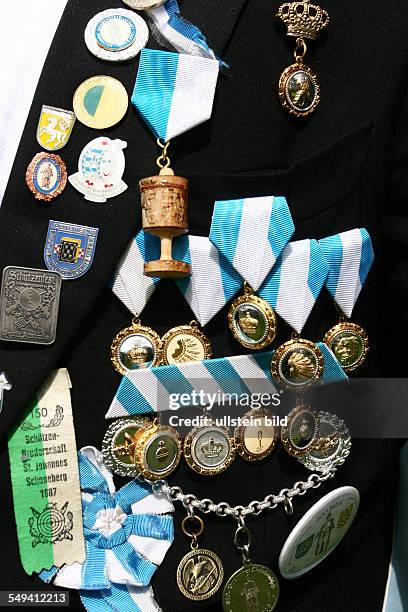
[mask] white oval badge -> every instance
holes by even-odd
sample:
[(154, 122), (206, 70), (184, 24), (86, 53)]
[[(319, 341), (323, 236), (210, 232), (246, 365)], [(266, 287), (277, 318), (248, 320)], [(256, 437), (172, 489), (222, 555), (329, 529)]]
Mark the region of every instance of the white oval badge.
[(303, 575), (315, 567), (331, 553), (345, 536), (355, 517), (359, 506), (360, 496), (356, 487), (344, 486), (329, 493), (315, 504), (302, 518), (289, 535), (282, 549), (279, 559), (279, 568), (283, 578), (294, 579)]

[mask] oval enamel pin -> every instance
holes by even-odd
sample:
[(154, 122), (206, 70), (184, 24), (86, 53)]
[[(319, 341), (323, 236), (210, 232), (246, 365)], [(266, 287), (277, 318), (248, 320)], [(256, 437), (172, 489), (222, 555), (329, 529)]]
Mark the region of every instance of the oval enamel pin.
[(26, 183), (30, 190), (34, 195), (37, 200), (50, 201), (55, 198), (63, 192), (66, 186), (67, 180), (67, 172), (65, 164), (61, 158), (57, 155), (49, 153), (42, 152), (35, 155), (27, 169), (26, 176)]

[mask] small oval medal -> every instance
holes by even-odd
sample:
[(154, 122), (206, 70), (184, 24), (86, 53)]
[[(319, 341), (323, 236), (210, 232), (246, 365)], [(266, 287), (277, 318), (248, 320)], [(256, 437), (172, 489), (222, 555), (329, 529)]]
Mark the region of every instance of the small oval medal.
[(145, 418), (134, 418), (130, 419), (120, 419), (112, 423), (106, 432), (102, 444), (102, 452), (105, 463), (110, 470), (116, 474), (127, 477), (135, 477), (139, 473), (134, 463), (134, 455), (137, 438), (141, 431), (146, 429), (152, 426), (152, 422)]
[(308, 451), (315, 443), (319, 435), (319, 421), (318, 414), (311, 406), (302, 403), (296, 406), (287, 416), (287, 425), (281, 428), (281, 441), (283, 446), (288, 454), (297, 457), (302, 455)]
[(349, 453), (351, 446), (351, 438), (350, 433), (344, 421), (340, 419), (335, 415), (322, 411), (318, 413), (319, 425), (319, 429), (318, 438), (308, 452), (298, 456), (298, 460), (311, 471), (323, 472), (330, 468), (334, 460), (342, 455), (345, 456)]
[(111, 127), (117, 124), (124, 116), (128, 108), (128, 95), (126, 90), (122, 83), (113, 77), (101, 75), (92, 77), (83, 82), (77, 89), (74, 95), (73, 102), (73, 108), (78, 120), (88, 127), (99, 130)]
[(154, 425), (148, 429), (144, 429), (138, 437), (136, 444), (134, 456), (135, 464), (141, 474), (149, 480), (156, 480), (165, 478), (174, 471), (178, 464), (181, 456), (181, 443), (177, 432), (173, 428), (159, 425)]
[(193, 429), (185, 438), (183, 450), (185, 459), (191, 469), (202, 475), (215, 475), (224, 472), (232, 463), (235, 457), (235, 448), (233, 440), (229, 437), (228, 430), (224, 428), (213, 425)]
[(279, 557), (279, 568), (282, 576), (288, 579), (294, 579), (303, 575), (315, 567), (329, 555), (341, 541), (348, 531), (356, 515), (359, 506), (360, 496), (356, 487), (344, 486), (329, 493), (312, 506), (295, 527), (286, 540)]
[(30, 190), (35, 196), (37, 200), (50, 201), (55, 198), (63, 192), (66, 186), (67, 180), (67, 172), (65, 164), (59, 155), (42, 152), (35, 155), (28, 167), (26, 173), (26, 183)]
[(162, 341), (160, 353), (160, 363), (163, 365), (187, 363), (187, 362), (200, 361), (211, 358), (212, 354), (211, 344), (205, 334), (200, 330), (196, 321), (193, 321), (188, 325), (179, 326), (171, 329), (162, 337)]
[(113, 365), (117, 372), (123, 375), (131, 371), (148, 368), (155, 366), (158, 360), (158, 354), (160, 346), (160, 337), (152, 328), (141, 325), (139, 319), (135, 318), (130, 326), (120, 331), (114, 339), (111, 346), (111, 360)]
[(202, 601), (210, 598), (220, 587), (223, 581), (224, 573), (222, 562), (216, 554), (210, 550), (199, 548), (191, 551), (184, 556), (178, 565), (177, 574), (177, 584), (182, 594), (189, 599), (195, 601)]
[(307, 386), (317, 381), (323, 375), (324, 359), (323, 354), (316, 344), (308, 340), (302, 338), (298, 338), (286, 342), (277, 349), (273, 356), (271, 364), (271, 372), (274, 379), (288, 387), (292, 387), (297, 388)]
[(269, 304), (264, 300), (256, 296), (248, 285), (246, 285), (244, 295), (240, 296), (232, 302), (228, 315), (228, 323), (231, 331), (235, 339), (246, 348), (259, 350), (267, 346), (272, 343), (276, 335), (277, 322), (275, 313)]
[(234, 435), (234, 440), (237, 452), (244, 459), (248, 461), (258, 461), (268, 456), (275, 448), (278, 436), (278, 429), (274, 424), (274, 417), (272, 413), (265, 409), (255, 409), (245, 414), (243, 418), (249, 421), (248, 425), (242, 425), (236, 428)]
[(303, 63), (297, 63), (288, 67), (282, 74), (279, 81), (279, 97), (282, 105), (289, 113), (299, 117), (306, 117), (315, 111), (320, 102), (320, 86), (316, 75), (314, 71)]
[(275, 609), (279, 596), (279, 584), (276, 575), (268, 568), (259, 564), (248, 563), (231, 576), (224, 587), (222, 604), (224, 612), (271, 612)]
[(123, 150), (127, 147), (127, 143), (118, 139), (112, 140), (106, 137), (98, 137), (90, 142), (82, 151), (78, 163), (78, 172), (69, 176), (69, 181), (88, 201), (104, 203), (108, 199), (121, 194), (128, 188), (122, 179), (125, 168), (125, 158)]
[(85, 31), (85, 42), (90, 52), (101, 59), (108, 61), (124, 61), (134, 58), (146, 45), (148, 41), (149, 33), (148, 27), (142, 17), (131, 11), (123, 9), (109, 9), (94, 16), (89, 22)]
[(369, 348), (368, 336), (364, 329), (355, 323), (345, 321), (341, 321), (326, 333), (323, 340), (328, 347), (332, 350), (343, 369), (347, 372), (353, 371), (357, 368), (365, 361)]

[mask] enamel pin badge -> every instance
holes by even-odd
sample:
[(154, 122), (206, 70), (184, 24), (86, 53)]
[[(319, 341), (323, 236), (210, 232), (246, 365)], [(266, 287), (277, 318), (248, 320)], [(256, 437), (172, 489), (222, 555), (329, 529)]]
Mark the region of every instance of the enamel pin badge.
[(90, 268), (92, 264), (96, 247), (98, 232), (97, 228), (50, 220), (44, 252), (44, 259), (46, 266), (49, 270), (57, 272), (66, 280), (70, 280), (78, 278), (85, 274)]
[(81, 154), (79, 160), (77, 173), (70, 176), (68, 180), (77, 190), (83, 194), (88, 201), (105, 203), (108, 198), (115, 197), (126, 190), (127, 186), (122, 179), (125, 168), (125, 157), (123, 151), (126, 147), (127, 143), (121, 140), (112, 140), (106, 137), (98, 137), (90, 142), (84, 149)]
[(12, 386), (8, 379), (6, 374), (5, 373), (0, 371), (0, 415), (2, 412), (3, 407), (4, 391), (10, 391), (12, 388)]
[(75, 113), (66, 110), (44, 105), (43, 104), (37, 130), (37, 141), (41, 147), (49, 151), (56, 151), (63, 148), (68, 142), (72, 132), (76, 118)]
[(48, 202), (55, 198), (63, 192), (66, 186), (67, 180), (67, 172), (65, 164), (61, 158), (56, 154), (42, 152), (35, 155), (28, 167), (26, 174), (26, 182), (29, 189), (34, 195), (36, 199)]

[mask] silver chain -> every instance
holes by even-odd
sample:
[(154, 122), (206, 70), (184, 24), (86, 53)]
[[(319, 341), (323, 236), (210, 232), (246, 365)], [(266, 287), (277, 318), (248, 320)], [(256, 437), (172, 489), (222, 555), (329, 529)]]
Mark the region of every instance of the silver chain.
[(284, 488), (277, 494), (268, 494), (263, 501), (252, 500), (247, 506), (238, 505), (233, 507), (228, 503), (223, 501), (216, 503), (210, 498), (199, 499), (192, 493), (185, 494), (180, 486), (171, 486), (164, 480), (152, 482), (139, 475), (138, 479), (151, 485), (154, 493), (163, 494), (172, 502), (179, 502), (189, 511), (197, 510), (205, 514), (215, 513), (219, 517), (223, 518), (229, 516), (237, 520), (250, 516), (258, 516), (266, 510), (275, 510), (281, 503), (285, 511), (289, 515), (293, 513), (293, 499), (298, 496), (304, 496), (309, 489), (317, 489), (325, 482), (333, 478), (339, 466), (343, 465), (350, 452), (350, 447), (344, 449), (325, 471), (320, 474), (316, 473), (311, 474), (306, 481), (298, 481), (290, 488)]

